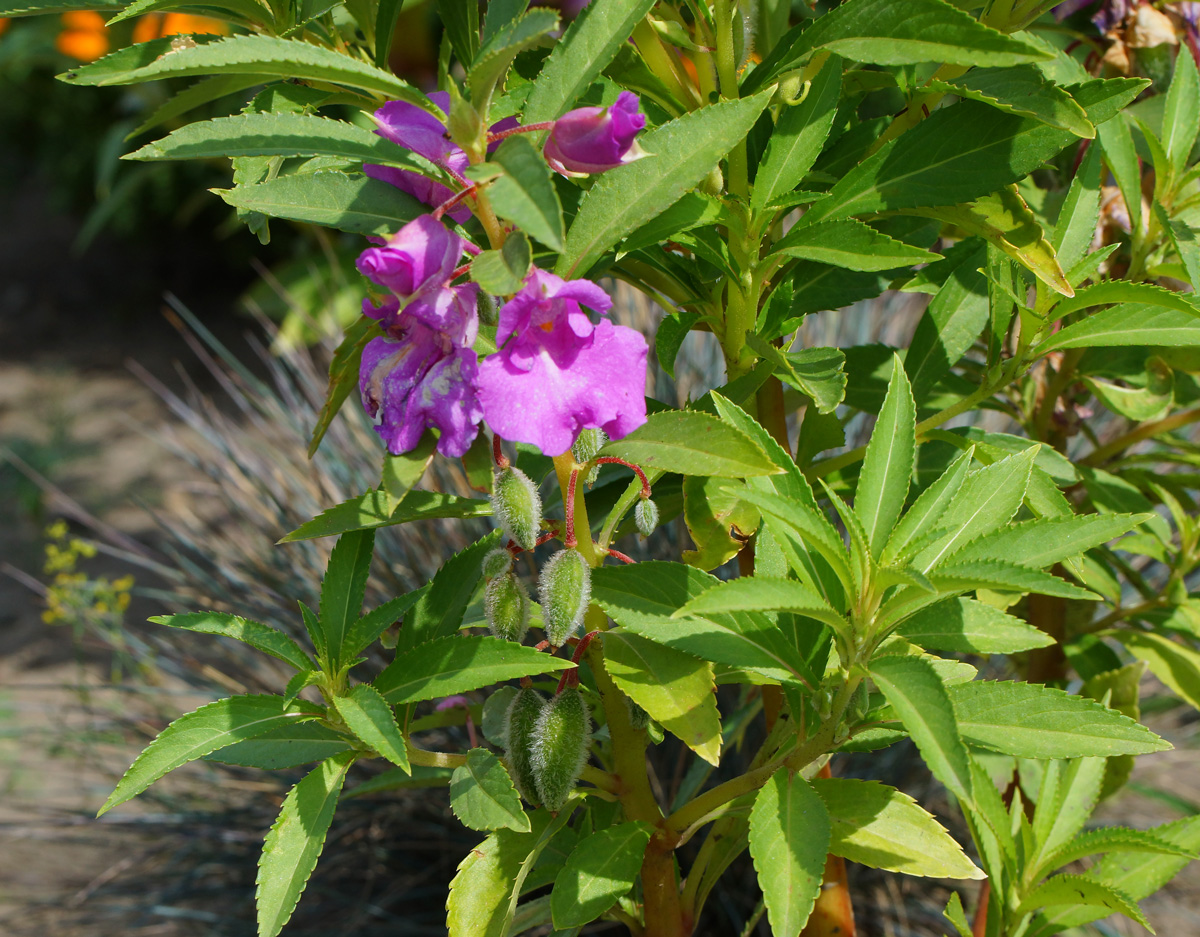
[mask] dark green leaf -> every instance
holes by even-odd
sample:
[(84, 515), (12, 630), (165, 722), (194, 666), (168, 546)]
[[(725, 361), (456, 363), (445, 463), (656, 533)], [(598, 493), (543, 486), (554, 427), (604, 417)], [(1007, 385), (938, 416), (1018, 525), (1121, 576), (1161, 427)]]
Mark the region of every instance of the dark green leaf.
[(358, 684), (347, 695), (334, 697), (333, 705), (351, 732), (383, 757), (407, 772), (411, 772), (405, 740), (401, 733), (391, 708), (375, 688), (368, 684)]
[(1200, 320), (1194, 314), (1142, 303), (1126, 303), (1096, 312), (1056, 332), (1034, 349), (1037, 355), (1072, 348), (1138, 346), (1189, 346), (1200, 345)]
[(393, 513), (390, 508), (391, 501), (385, 493), (374, 489), (323, 512), (279, 540), (283, 543), (336, 535), (349, 531), (396, 525), (423, 519), (452, 518), (481, 518), (491, 516), (491, 505), (487, 500), (465, 498), (436, 492), (412, 491)]
[(333, 548), (322, 584), (320, 596), (319, 616), (324, 638), (324, 650), (330, 672), (337, 673), (350, 657), (344, 651), (345, 637), (352, 624), (360, 618), (374, 547), (374, 531), (367, 530), (344, 533)]
[(311, 659), (289, 636), (271, 626), (230, 614), (208, 611), (151, 617), (151, 622), (185, 630), (230, 637), (256, 648), (300, 670), (306, 670), (313, 666)]
[(329, 371), (329, 381), (325, 400), (317, 419), (307, 453), (309, 459), (314, 456), (329, 425), (352, 390), (357, 388), (361, 352), (370, 339), (380, 334), (378, 324), (363, 315), (353, 324), (346, 329), (344, 337), (332, 356)]
[(350, 749), (350, 743), (346, 737), (317, 722), (293, 722), (250, 739), (226, 746), (204, 757), (203, 760), (272, 770), (277, 770), (325, 760)]
[[(495, 211), (501, 218), (511, 221), (527, 234), (555, 251), (563, 250), (563, 212), (546, 160), (528, 139), (519, 135), (505, 139), (482, 169), (489, 170), (498, 164), (504, 171), (492, 179), (487, 190)], [(467, 172), (473, 178), (480, 178), (477, 173)]]
[(780, 379), (812, 399), (819, 414), (832, 413), (844, 398), (847, 380), (843, 367), (846, 355), (838, 348), (807, 348), (794, 352), (784, 352), (754, 333), (748, 333), (746, 337), (747, 343), (754, 351), (771, 363)]
[(545, 36), (558, 28), (559, 18), (556, 11), (534, 8), (501, 26), (483, 45), (470, 65), (467, 81), (471, 94), (472, 102), (477, 106), (482, 106), (490, 97), (494, 88), (503, 79), (516, 55), (541, 43)]
[(858, 271), (881, 271), (941, 260), (941, 256), (906, 244), (885, 235), (864, 223), (852, 218), (795, 227), (772, 247), (772, 252)]
[(614, 455), (638, 464), (645, 470), (651, 469), (688, 475), (715, 476), (734, 478), (775, 474), (780, 471), (754, 442), (742, 432), (704, 413), (693, 411), (665, 411), (651, 415), (645, 424), (618, 441), (608, 443), (601, 451), (600, 455)]
[(961, 77), (948, 80), (933, 79), (926, 84), (928, 88), (955, 94), (961, 97), (983, 102), (997, 108), (1033, 118), (1083, 138), (1093, 138), (1096, 132), (1082, 107), (1064, 90), (1046, 79), (1041, 70), (1034, 65), (1018, 65), (1004, 68), (974, 68)]
[(580, 838), (554, 882), (551, 903), (554, 926), (560, 930), (589, 923), (609, 908), (632, 889), (639, 876), (645, 851), (653, 829), (650, 824), (638, 821), (629, 821)]

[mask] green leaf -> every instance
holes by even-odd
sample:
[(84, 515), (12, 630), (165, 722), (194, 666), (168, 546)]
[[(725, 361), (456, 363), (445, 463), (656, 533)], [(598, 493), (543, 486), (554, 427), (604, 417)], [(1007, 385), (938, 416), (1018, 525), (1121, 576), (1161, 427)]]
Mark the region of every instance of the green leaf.
[(1058, 260), (1052, 244), (1047, 240), (1035, 214), (1030, 210), (1014, 185), (1007, 185), (993, 193), (964, 204), (946, 207), (913, 209), (913, 213), (937, 219), (983, 238), (1017, 261), (1054, 290), (1068, 297), (1075, 294)]
[(894, 239), (855, 219), (843, 219), (795, 227), (771, 248), (772, 253), (828, 264), (856, 271), (880, 271), (942, 260), (941, 255), (929, 252)]
[(1003, 110), (1030, 117), (1083, 138), (1093, 139), (1097, 130), (1087, 118), (1086, 112), (1066, 91), (1047, 80), (1040, 69), (1032, 65), (1017, 65), (1005, 68), (974, 68), (961, 77), (945, 80), (934, 78), (927, 82), (925, 87), (982, 102)]
[(368, 684), (358, 684), (347, 695), (334, 697), (333, 705), (351, 732), (385, 758), (407, 772), (411, 771), (405, 742), (391, 708), (375, 688)]
[(396, 166), (430, 176), (430, 167), (403, 148), (366, 129), (350, 123), (309, 114), (284, 113), (248, 113), (187, 124), (168, 135), (123, 157), (131, 160), (164, 160), (275, 155), (282, 156), (330, 156)]
[(901, 513), (909, 490), (915, 459), (916, 408), (908, 378), (897, 356), (883, 406), (871, 434), (855, 494), (854, 511), (863, 524), (869, 549), (874, 558), (879, 556)]
[(1128, 630), (1111, 631), (1110, 635), (1120, 641), (1133, 655), (1142, 660), (1157, 677), (1194, 708), (1200, 709), (1200, 653), (1160, 633)]
[(486, 43), (502, 28), (510, 24), (522, 14), (528, 6), (520, 0), (496, 0), (495, 4), (490, 2), (486, 10), (483, 28), (482, 40)]
[(123, 85), (159, 78), (225, 74), (253, 75), (268, 78), (300, 79), (340, 84), (408, 102), (436, 116), (441, 114), (423, 94), (391, 73), (361, 60), (312, 43), (260, 35), (224, 37), (198, 35), (190, 37), (194, 45), (175, 49), (173, 36), (125, 48), (60, 76), (61, 80), (80, 85)]
[(176, 719), (163, 730), (134, 761), (100, 810), (99, 815), (139, 794), (155, 781), (176, 768), (234, 743), (255, 737), (295, 721), (316, 718), (321, 712), (319, 708), (300, 700), (286, 705), (280, 696), (237, 696), (215, 701)]
[(684, 550), (681, 557), (684, 563), (705, 570), (712, 570), (726, 563), (740, 552), (759, 526), (761, 518), (756, 508), (741, 501), (736, 492), (727, 487), (727, 480), (719, 477), (687, 476), (683, 480), (684, 517), (688, 532), (696, 546), (696, 550)]
[(567, 236), (564, 250), (554, 271), (565, 278), (585, 275), (595, 262), (623, 236), (647, 223), (701, 181), (735, 145), (745, 137), (770, 99), (765, 92), (757, 96), (706, 106), (665, 124), (639, 138), (640, 145), (650, 156), (602, 174), (584, 196)]
[(711, 664), (633, 634), (610, 632), (603, 637), (606, 670), (618, 688), (649, 713), (650, 717), (675, 735), (704, 760), (713, 765), (718, 764), (721, 747), (721, 727), (715, 700), (715, 688)]
[(833, 854), (867, 866), (911, 875), (939, 878), (980, 879), (985, 875), (964, 853), (961, 847), (938, 822), (909, 796), (879, 782), (839, 778), (817, 778), (811, 783), (828, 810), (832, 832), (829, 851)]
[(1135, 721), (1096, 702), (1045, 686), (1020, 682), (975, 681), (949, 688), (963, 737), (975, 745), (1019, 757), (1039, 759), (1093, 757), (1169, 750), (1172, 746)]
[(928, 573), (929, 580), (942, 592), (962, 592), (983, 588), (1001, 591), (1024, 593), (1030, 592), (1073, 599), (1096, 599), (1094, 594), (1042, 570), (998, 560), (979, 560), (958, 562), (952, 557)]
[(809, 587), (797, 581), (756, 576), (739, 578), (717, 584), (675, 611), (671, 617), (698, 616), (744, 611), (788, 611), (815, 618), (837, 628), (845, 629), (845, 619), (829, 606), (825, 598)]
[(564, 670), (574, 666), (568, 661), (551, 657), (533, 649), (489, 636), (455, 636), (428, 641), (400, 655), (373, 682), (374, 686), (392, 706), (461, 693), (509, 679)]
[(364, 176), (331, 170), (287, 175), (254, 185), (247, 185), (225, 190), (211, 190), (233, 207), (291, 220), (322, 225), (353, 233), (372, 235), (389, 235), (418, 216), (428, 212), (428, 208), (390, 184)]
[(436, 0), (438, 18), (442, 23), (454, 53), (465, 69), (474, 61), (479, 50), (480, 38), (479, 7), (469, 4), (462, 4), (454, 0)]
[(289, 920), (321, 854), (346, 775), (357, 754), (349, 752), (324, 761), (295, 785), (284, 800), (278, 818), (267, 835), (259, 865), (256, 886), (259, 937), (275, 937)]
[(964, 912), (961, 899), (957, 892), (953, 892), (948, 900), (946, 908), (943, 912), (943, 916), (951, 923), (960, 937), (972, 937), (973, 932)]
[(1058, 331), (1036, 347), (1035, 354), (1041, 356), (1050, 352), (1073, 348), (1139, 346), (1189, 346), (1200, 345), (1200, 320), (1193, 314), (1142, 303), (1127, 303), (1096, 312)]
[(1141, 169), (1129, 121), (1122, 115), (1098, 128), (1098, 137), (1103, 149), (1105, 163), (1115, 179), (1128, 209), (1128, 217), (1136, 237), (1143, 226), (1142, 216)]
[(291, 665), (299, 670), (307, 670), (313, 666), (313, 662), (294, 640), (276, 628), (231, 614), (208, 611), (151, 617), (149, 621), (170, 627), (202, 633), (226, 636), (238, 640)]
[(937, 530), (938, 522), (954, 500), (961, 488), (973, 459), (974, 451), (972, 447), (958, 456), (934, 482), (920, 494), (910, 509), (906, 511), (894, 528), (880, 557), (880, 564), (889, 565), (907, 558), (910, 547), (919, 544), (929, 530)]
[(772, 932), (781, 935), (796, 935), (801, 932), (812, 911), (819, 893), (831, 840), (831, 822), (824, 803), (812, 786), (797, 772), (783, 766), (768, 780), (755, 797), (749, 820), (749, 848), (763, 895)]
[(736, 478), (775, 474), (781, 471), (750, 438), (740, 431), (705, 413), (694, 411), (664, 411), (650, 415), (646, 423), (620, 440), (607, 443), (600, 452), (601, 456), (614, 455), (640, 465), (644, 469), (690, 475)]
[(910, 735), (934, 776), (966, 806), (973, 802), (971, 771), (968, 752), (960, 734), (960, 724), (952, 698), (929, 662), (923, 658), (910, 656), (888, 656), (871, 660), (870, 675)]
[(1109, 913), (1120, 913), (1139, 923), (1153, 934), (1153, 929), (1134, 901), (1116, 889), (1097, 880), (1088, 875), (1063, 874), (1047, 880), (1027, 894), (1014, 913), (1018, 916), (1025, 915), (1045, 906), (1064, 905), (1085, 905), (1102, 907)]
[(351, 746), (347, 738), (318, 722), (293, 722), (250, 739), (226, 746), (205, 756), (203, 760), (273, 770), (295, 767), (299, 765), (322, 761), (349, 750)]
[(333, 354), (329, 368), (329, 379), (325, 401), (319, 413), (307, 451), (309, 460), (314, 456), (327, 429), (351, 391), (357, 389), (361, 351), (372, 338), (381, 334), (378, 324), (364, 315), (345, 330), (344, 338)]
[(132, 131), (124, 139), (129, 140), (208, 103), (261, 84), (261, 80), (256, 77), (233, 75), (223, 75), (201, 80), (182, 90), (162, 103)]
[(1069, 843), (1062, 846), (1044, 862), (1043, 869), (1056, 869), (1095, 854), (1118, 852), (1183, 856), (1192, 859), (1197, 858), (1196, 851), (1185, 849), (1158, 837), (1148, 831), (1115, 827), (1090, 830), (1082, 833)]
[(675, 362), (683, 343), (694, 326), (701, 318), (699, 314), (685, 311), (664, 316), (660, 322), (655, 334), (655, 350), (658, 361), (663, 370), (674, 380)]
[(1070, 271), (1083, 259), (1092, 242), (1099, 213), (1101, 153), (1101, 147), (1089, 146), (1088, 151), (1076, 173), (1059, 214), (1051, 239), (1051, 243), (1063, 268)]
[(503, 79), (516, 55), (541, 43), (544, 37), (558, 28), (560, 20), (556, 11), (534, 8), (499, 28), (482, 46), (470, 66), (467, 79), (472, 101), (478, 107), (488, 100), (497, 84)]
[(644, 854), (654, 828), (650, 824), (639, 821), (630, 821), (581, 837), (555, 879), (551, 899), (551, 909), (555, 928), (561, 930), (586, 924), (597, 918), (631, 890), (639, 877)]
[(813, 78), (804, 99), (797, 105), (783, 107), (754, 178), (751, 207), (754, 212), (761, 212), (776, 199), (794, 190), (811, 168), (823, 146), (836, 116), (842, 78), (842, 60), (832, 54)]
[(421, 480), (432, 461), (436, 446), (437, 440), (432, 433), (425, 433), (414, 449), (400, 455), (385, 454), (381, 478), (380, 489), (392, 503), (392, 513)]
[(526, 833), (505, 829), (497, 830), (470, 851), (459, 865), (457, 873), (451, 883), (447, 907), (447, 921), (448, 937), (506, 937), (515, 900), (510, 902), (522, 866), (535, 848), (551, 819), (546, 811), (538, 811), (531, 819), (531, 831)]
[(922, 609), (898, 627), (897, 633), (926, 650), (982, 654), (1009, 654), (1055, 644), (1054, 639), (1044, 632), (1020, 619), (972, 599), (953, 598)]
[(632, 33), (633, 29), (653, 6), (653, 0), (609, 0), (609, 2), (585, 6), (555, 45), (534, 83), (523, 112), (523, 122), (530, 123), (555, 120), (565, 112), (613, 59)]
[(1163, 113), (1162, 132), (1162, 145), (1177, 176), (1182, 174), (1200, 129), (1200, 79), (1195, 61), (1186, 56), (1177, 56), (1172, 80), (1167, 92)]
[(497, 296), (511, 296), (520, 290), (532, 264), (532, 248), (526, 235), (520, 229), (509, 232), (500, 250), (483, 251), (471, 261), (470, 278), (480, 285), (485, 292)]
[(467, 827), (477, 830), (493, 830), (505, 828), (520, 832), (531, 831), (529, 819), (522, 808), (519, 796), (504, 766), (495, 755), (483, 748), (475, 748), (468, 751), (466, 762), (455, 769), (450, 782), (450, 806), (456, 817)]
[[(539, 150), (525, 137), (518, 135), (504, 140), (488, 162), (477, 169), (487, 173), (499, 166), (503, 171), (490, 180), (487, 191), (496, 213), (554, 251), (563, 251), (563, 212), (549, 166)], [(468, 170), (467, 176), (480, 179), (480, 172)]]
[(323, 512), (282, 538), (279, 542), (284, 543), (337, 535), (348, 531), (397, 525), (423, 519), (452, 518), (483, 518), (493, 514), (488, 500), (465, 498), (436, 492), (412, 491), (393, 513), (390, 498), (383, 492), (374, 489)]
[(1054, 318), (1059, 319), (1079, 310), (1098, 305), (1114, 303), (1135, 303), (1175, 310), (1200, 320), (1200, 307), (1194, 298), (1148, 283), (1137, 283), (1121, 280), (1110, 280), (1095, 284), (1080, 291), (1072, 298), (1065, 299), (1055, 305), (1052, 313)]
[(387, 69), (397, 24), (404, 5), (404, 0), (379, 0), (374, 27), (375, 40), (373, 61), (378, 68)]
[(844, 369), (845, 355), (839, 348), (806, 348), (796, 352), (783, 352), (768, 341), (753, 333), (748, 333), (746, 337), (747, 344), (758, 354), (771, 363), (780, 379), (813, 400), (818, 413), (825, 414), (832, 413), (844, 398), (847, 380)]
[(369, 576), (374, 544), (374, 531), (367, 530), (347, 533), (340, 537), (332, 550), (320, 593), (319, 615), (324, 641), (324, 653), (330, 673), (338, 673), (348, 658), (343, 647), (347, 631), (361, 616), (367, 580)]
[(103, 2), (103, 0), (4, 0), (0, 5), (0, 17), (17, 17), (35, 15), (64, 13), (78, 11), (100, 11), (119, 10), (124, 6), (124, 2)]
[(1193, 230), (1185, 221), (1168, 219), (1165, 212), (1156, 202), (1155, 210), (1165, 230), (1169, 235), (1171, 242), (1183, 265), (1194, 292), (1200, 289), (1200, 245)]
[(1043, 568), (1081, 554), (1123, 534), (1149, 519), (1149, 515), (1104, 514), (1027, 521), (973, 541), (954, 554), (946, 561), (956, 563), (967, 561), (996, 559), (1031, 567)]
[(684, 195), (667, 209), (624, 239), (619, 250), (623, 253), (650, 247), (656, 247), (663, 241), (676, 234), (698, 227), (727, 222), (729, 218), (727, 211), (721, 201), (713, 197), (694, 192)]

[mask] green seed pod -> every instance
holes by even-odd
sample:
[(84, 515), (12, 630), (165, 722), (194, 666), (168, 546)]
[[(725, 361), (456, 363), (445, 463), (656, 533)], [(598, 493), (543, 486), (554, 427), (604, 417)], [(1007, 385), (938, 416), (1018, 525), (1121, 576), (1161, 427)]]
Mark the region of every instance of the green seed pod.
[(480, 323), (484, 325), (496, 325), (498, 321), (498, 306), (494, 297), (489, 294), (484, 290), (480, 290), (477, 297), (477, 313)]
[(591, 567), (575, 549), (564, 549), (550, 558), (543, 567), (539, 579), (539, 595), (546, 638), (553, 647), (560, 647), (580, 626), (589, 603)]
[(530, 613), (530, 602), (526, 589), (513, 572), (509, 572), (490, 580), (486, 586), (484, 598), (485, 617), (493, 635), (498, 638), (519, 643), (523, 640), (528, 629)]
[(512, 568), (512, 556), (507, 549), (499, 548), (488, 553), (482, 561), (481, 568), (484, 578), (491, 579), (502, 576)]
[(650, 718), (648, 712), (629, 697), (625, 697), (631, 726), (636, 729), (646, 729), (650, 722)]
[[(584, 464), (591, 461), (609, 439), (602, 429), (596, 429), (585, 429), (581, 431), (572, 448), (572, 454), (577, 463)], [(588, 487), (595, 483), (599, 471), (600, 465), (593, 465), (583, 480)]]
[(638, 501), (634, 511), (635, 523), (642, 538), (648, 537), (658, 525), (659, 515), (657, 506), (649, 497)]
[(539, 532), (542, 516), (541, 500), (537, 488), (527, 475), (515, 468), (511, 467), (497, 472), (491, 500), (494, 514), (506, 536), (524, 549), (531, 550), (535, 547)]
[(532, 760), (533, 772), (538, 793), (544, 806), (552, 812), (560, 809), (573, 789), (587, 759), (591, 735), (591, 726), (588, 708), (579, 690), (572, 687), (553, 697), (540, 713), (534, 733)]
[(540, 716), (546, 707), (544, 698), (533, 688), (522, 688), (513, 699), (507, 714), (506, 741), (508, 768), (517, 791), (529, 803), (535, 806), (538, 802), (537, 787), (533, 765), (534, 743)]

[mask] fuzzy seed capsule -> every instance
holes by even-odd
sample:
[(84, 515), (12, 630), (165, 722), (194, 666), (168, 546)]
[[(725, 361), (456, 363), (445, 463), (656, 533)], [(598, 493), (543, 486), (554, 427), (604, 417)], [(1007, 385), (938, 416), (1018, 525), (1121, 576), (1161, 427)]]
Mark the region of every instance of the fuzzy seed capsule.
[(539, 579), (539, 595), (546, 638), (552, 647), (561, 647), (580, 626), (589, 603), (591, 568), (577, 550), (565, 549), (552, 556), (543, 567)]
[(488, 553), (484, 558), (481, 565), (481, 570), (484, 578), (490, 580), (503, 575), (511, 569), (512, 563), (512, 556), (507, 549), (499, 548)]
[(518, 469), (511, 467), (497, 472), (491, 500), (494, 514), (506, 536), (525, 550), (533, 550), (536, 544), (542, 517), (542, 504), (537, 488), (527, 475)]
[(540, 693), (532, 688), (522, 688), (516, 695), (510, 705), (507, 716), (506, 739), (508, 768), (516, 789), (526, 802), (535, 805), (539, 802), (533, 764), (534, 743), (538, 722), (546, 704)]
[(638, 501), (634, 511), (635, 523), (640, 534), (644, 538), (648, 537), (658, 525), (659, 515), (657, 506), (649, 497)]
[(486, 586), (484, 598), (485, 615), (489, 628), (495, 637), (519, 643), (523, 640), (528, 629), (530, 613), (530, 601), (524, 586), (513, 572), (509, 572), (490, 580)]
[(587, 759), (591, 735), (591, 724), (587, 706), (579, 690), (572, 687), (552, 698), (539, 715), (534, 733), (532, 765), (538, 793), (544, 806), (552, 812), (560, 809), (573, 789)]
[[(591, 461), (599, 452), (608, 439), (607, 435), (602, 429), (585, 429), (580, 432), (572, 448), (572, 454), (576, 462), (582, 465)], [(583, 480), (589, 487), (595, 483), (600, 468), (598, 464), (592, 466)]]

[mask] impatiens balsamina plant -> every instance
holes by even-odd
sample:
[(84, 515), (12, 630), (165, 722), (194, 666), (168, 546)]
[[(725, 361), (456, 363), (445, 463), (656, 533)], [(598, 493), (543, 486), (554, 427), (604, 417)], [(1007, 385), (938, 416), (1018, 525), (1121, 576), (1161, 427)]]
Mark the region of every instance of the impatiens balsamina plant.
[[(108, 811), (194, 758), (310, 770), (288, 795), (265, 843), (257, 889), (260, 935), (274, 937), (293, 913), (356, 761), (380, 758), (394, 766), (371, 785), (448, 784), (452, 813), (482, 837), (461, 863), (446, 904), (451, 937), (496, 937), (549, 926), (567, 933), (600, 918), (652, 937), (693, 934), (719, 876), (748, 848), (773, 934), (853, 932), (843, 859), (913, 876), (983, 881), (946, 906), (947, 922), (963, 936), (1042, 937), (1118, 912), (1145, 924), (1138, 904), (1200, 849), (1200, 818), (1144, 830), (1085, 827), (1096, 804), (1125, 784), (1134, 757), (1170, 746), (1139, 723), (1138, 682), (1147, 668), (1184, 702), (1200, 707), (1199, 480), (1200, 266), (1200, 86), (1193, 4), (1100, 4), (1130, 37), (1150, 9), (1163, 35), (1135, 56), (1154, 80), (1116, 75), (1088, 18), (1097, 5), (1046, 0), (848, 0), (807, 6), (774, 0), (593, 0), (573, 22), (519, 0), (435, 0), (442, 27), (437, 91), (426, 95), (387, 68), (400, 0), (304, 4), (273, 0), (118, 0), (116, 19), (177, 7), (226, 19), (232, 35), (156, 38), (62, 75), (79, 86), (200, 78), (167, 100), (141, 129), (175, 128), (129, 159), (233, 159), (233, 187), (217, 192), (263, 238), (270, 216), (362, 234), (363, 311), (335, 357), (313, 448), (355, 388), (382, 441), (380, 486), (307, 522), (284, 540), (337, 536), (317, 610), (301, 609), (311, 649), (262, 624), (214, 611), (164, 617), (163, 625), (239, 638), (296, 670), (281, 695), (223, 698), (174, 721), (141, 754), (103, 807)], [(448, 560), (430, 584), (363, 613), (364, 583), (378, 527), (492, 515), (500, 529)], [(689, 331), (707, 332), (723, 352), (726, 381), (679, 409), (645, 396), (648, 336), (610, 319), (614, 279), (662, 306), (653, 350), (668, 375)], [(879, 750), (909, 738), (971, 832), (965, 849), (911, 797), (883, 783), (832, 776), (831, 755)], [(885, 291), (929, 296), (907, 346), (805, 347), (825, 318)], [(676, 560), (633, 561), (637, 540), (669, 522), (688, 528), (693, 547)], [(434, 751), (427, 731), (481, 717), (487, 742), (467, 751)], [(433, 459), (462, 459), (477, 493), (419, 489)], [(693, 756), (669, 785), (647, 774), (648, 746), (683, 745)], [(0, 15), (81, 9), (88, 0), (3, 0)], [(241, 92), (241, 113), (187, 124), (193, 108)], [(371, 679), (361, 656), (387, 633), (389, 666)]]

